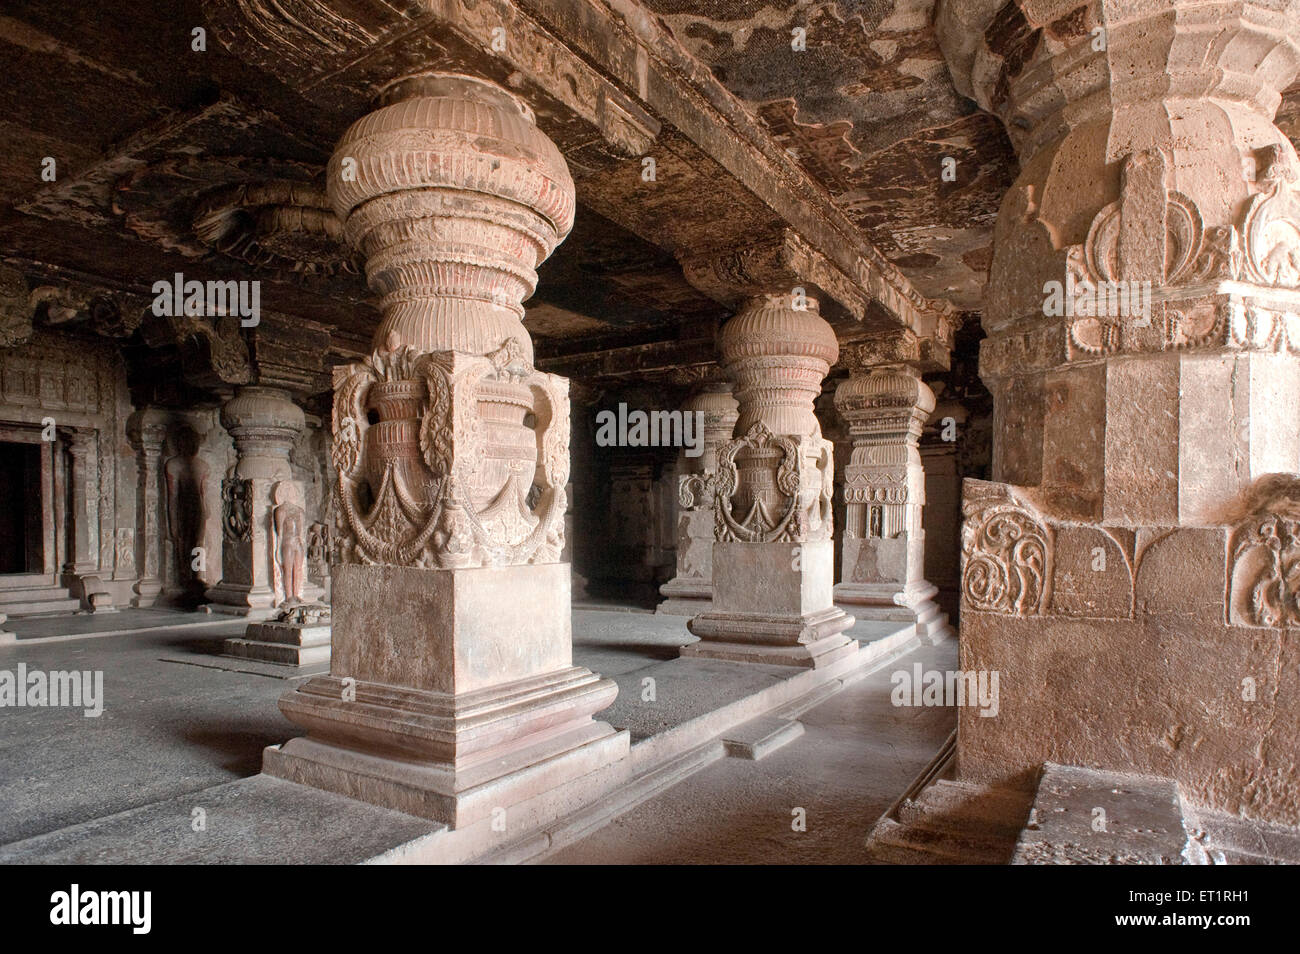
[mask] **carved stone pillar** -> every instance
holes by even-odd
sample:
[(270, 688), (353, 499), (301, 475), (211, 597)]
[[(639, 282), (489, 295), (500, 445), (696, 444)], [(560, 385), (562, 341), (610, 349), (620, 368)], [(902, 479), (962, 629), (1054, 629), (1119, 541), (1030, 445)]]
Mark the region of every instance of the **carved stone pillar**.
[(790, 293), (754, 297), (724, 326), (719, 339), (722, 366), (734, 384), (739, 408), (733, 439), (720, 448), (716, 473), (690, 476), (681, 483), (681, 506), (691, 508), (700, 497), (712, 500), (715, 520), (712, 610), (693, 618), (687, 626), (702, 641), (682, 648), (682, 655), (811, 667), (823, 666), (857, 651), (857, 644), (842, 635), (854, 619), (833, 605), (832, 495), (833, 456), (830, 442), (823, 439), (812, 405), (839, 350), (833, 329), (820, 317), (817, 300), (800, 296), (798, 308)]
[[(320, 590), (310, 583), (297, 598), (285, 592), (284, 580), (291, 575), (281, 556), (287, 549), (281, 533), (283, 521), (277, 520), (281, 507), (292, 507), (294, 499), (301, 510), (302, 484), (294, 478), (288, 454), (305, 426), (304, 416), (286, 390), (248, 386), (240, 388), (221, 410), (221, 422), (233, 439), (238, 459), (232, 473), (222, 480), (222, 580), (207, 591), (208, 610), (262, 619), (272, 616), (283, 603), (315, 598)], [(305, 566), (305, 535), (297, 549)], [(300, 519), (295, 533), (306, 534)], [(300, 567), (298, 579), (306, 579)]]
[(997, 719), (968, 708), (960, 716), (959, 765), (967, 777), (1021, 780), (1048, 760), (1173, 776), (1192, 800), (1258, 817), (1300, 822), (1300, 793), (1293, 776), (1300, 717), (1279, 674), (1294, 669), (1297, 543), (1295, 516), (1300, 510), (1300, 169), (1292, 143), (1273, 123), (1280, 95), (1300, 69), (1300, 3), (1290, 0), (1254, 4), (1094, 2), (1070, 10), (1035, 0), (948, 3), (940, 8), (936, 27), (958, 88), (1004, 120), (1022, 169), (1000, 209), (985, 308), (980, 373), (995, 397), (993, 482), (965, 482), (961, 627), (963, 668), (1002, 670), (1005, 692)]
[(309, 735), (266, 750), (264, 772), (462, 827), (489, 828), (493, 811), (528, 802), (527, 814), (556, 808), (566, 797), (614, 782), (628, 751), (628, 736), (591, 717), (615, 698), (616, 684), (572, 663), (569, 567), (562, 562), (570, 426), (567, 380), (535, 370), (521, 302), (534, 290), (537, 266), (571, 229), (574, 212), (573, 183), (558, 148), (537, 129), (531, 109), (500, 86), (464, 76), (424, 75), (397, 80), (384, 91), (381, 108), (353, 124), (337, 147), (328, 169), (328, 191), (350, 242), (366, 256), (368, 283), (381, 297), (383, 316), (369, 360), (336, 370), (333, 456), (338, 478), (340, 564), (333, 567), (333, 654), (330, 671), (283, 695), (279, 707)]
[[(659, 588), (665, 599), (657, 607), (656, 613), (691, 616), (710, 610), (712, 597), (712, 553), (714, 538), (714, 517), (711, 500), (696, 498), (694, 507), (679, 506), (677, 526), (676, 576)], [(705, 385), (682, 405), (682, 414), (699, 414), (703, 423), (702, 450), (696, 457), (688, 457), (684, 451), (680, 457), (679, 496), (681, 483), (694, 476), (706, 478), (717, 472), (718, 449), (730, 440), (739, 411), (739, 406), (732, 393), (734, 386), (729, 382), (716, 382)]]
[(137, 456), (138, 474), (136, 545), (136, 562), (140, 575), (133, 588), (132, 607), (149, 607), (156, 603), (164, 585), (162, 574), (164, 548), (162, 523), (161, 458), (167, 431), (165, 419), (159, 412), (146, 409), (135, 412), (128, 422), (127, 431), (128, 439)]
[(98, 563), (98, 491), (96, 445), (97, 432), (87, 429), (66, 428), (59, 432), (65, 441), (68, 453), (68, 476), (71, 500), (68, 515), (71, 524), (69, 561), (63, 566), (64, 573), (78, 578), (96, 571)]
[(921, 432), (936, 399), (916, 370), (906, 365), (865, 366), (858, 361), (851, 375), (837, 386), (834, 404), (848, 425), (854, 448), (844, 473), (845, 526), (842, 555), (841, 582), (835, 586), (835, 601), (859, 619), (915, 622), (918, 636), (937, 642), (950, 633), (934, 599), (938, 589), (924, 578), (925, 534), (921, 524), (925, 496), (925, 478), (918, 447)]

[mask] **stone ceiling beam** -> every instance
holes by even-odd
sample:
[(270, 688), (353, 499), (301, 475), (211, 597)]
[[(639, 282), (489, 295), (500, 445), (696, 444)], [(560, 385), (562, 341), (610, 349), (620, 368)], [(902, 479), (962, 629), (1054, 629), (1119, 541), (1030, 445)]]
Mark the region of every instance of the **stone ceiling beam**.
[(685, 368), (716, 366), (717, 354), (714, 336), (682, 340), (665, 340), (578, 353), (539, 358), (537, 364), (539, 369), (562, 376), (584, 380), (629, 377), (643, 378), (648, 375), (664, 374)]
[[(782, 236), (787, 230), (839, 275), (822, 294), (830, 302), (848, 298), (848, 313), (866, 312), (854, 299), (874, 298), (896, 323), (919, 330), (948, 307), (927, 300), (889, 263), (735, 97), (640, 6), (628, 0), (605, 5), (588, 0), (486, 0), (469, 8), (450, 0), (429, 0), (402, 7), (374, 0), (351, 4), (346, 15), (321, 0), (303, 4), (291, 20), (272, 7), (230, 0), (207, 0), (203, 6), (216, 35), (235, 53), (342, 119), (367, 109), (376, 88), (394, 76), (435, 68), (486, 76), (523, 94), (571, 164), (580, 199), (596, 212), (683, 258), (744, 248), (760, 236)], [(641, 163), (628, 160), (647, 154), (657, 159), (658, 181), (643, 184)]]

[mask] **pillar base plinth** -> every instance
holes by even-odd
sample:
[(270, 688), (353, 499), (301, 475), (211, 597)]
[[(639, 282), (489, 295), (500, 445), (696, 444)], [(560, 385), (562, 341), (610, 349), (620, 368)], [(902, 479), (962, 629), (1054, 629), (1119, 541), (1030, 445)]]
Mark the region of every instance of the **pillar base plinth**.
[(243, 638), (233, 638), (225, 640), (224, 651), (226, 655), (283, 665), (304, 666), (328, 663), (331, 655), (331, 627), (329, 623), (309, 625), (273, 621), (249, 624)]
[(938, 593), (938, 587), (923, 580), (910, 585), (844, 583), (836, 585), (834, 591), (836, 605), (860, 621), (912, 623), (916, 625), (916, 636), (932, 644), (937, 644), (951, 637), (954, 633), (947, 616), (933, 599)]
[(279, 612), (275, 604), (275, 594), (269, 588), (265, 589), (223, 582), (208, 589), (204, 595), (209, 601), (201, 607), (204, 612), (244, 617), (253, 620), (269, 620)]
[(732, 661), (820, 668), (856, 652), (859, 644), (842, 634), (853, 625), (855, 619), (835, 606), (824, 610), (798, 616), (722, 613), (706, 613), (691, 619), (687, 628), (702, 641), (681, 648), (680, 656), (722, 659)]
[(617, 693), (616, 683), (577, 666), (563, 671), (459, 696), (325, 676), (314, 679), (282, 696), (279, 706), (288, 718), (309, 730), (309, 736), (264, 750), (264, 773), (459, 827), (472, 824), (500, 809), (544, 795), (549, 791), (628, 756), (629, 734), (592, 719), (592, 714), (610, 705)]
[(712, 610), (713, 587), (710, 580), (676, 577), (659, 587), (659, 592), (665, 598), (656, 608), (656, 614), (692, 617)]
[(280, 697), (281, 712), (309, 735), (265, 751), (264, 772), (458, 827), (481, 821), (493, 810), (531, 799), (628, 755), (628, 736), (592, 718), (616, 699), (617, 684), (572, 663), (568, 564), (541, 564), (444, 570), (397, 566), (339, 564), (334, 568), (331, 673), (308, 680)]

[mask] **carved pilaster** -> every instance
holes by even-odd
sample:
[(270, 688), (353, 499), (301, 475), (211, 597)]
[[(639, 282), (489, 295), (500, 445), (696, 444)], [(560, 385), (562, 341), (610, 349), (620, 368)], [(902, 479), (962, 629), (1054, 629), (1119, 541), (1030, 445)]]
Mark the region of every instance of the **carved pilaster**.
[(163, 528), (160, 521), (163, 511), (161, 457), (168, 429), (160, 413), (141, 409), (128, 420), (127, 436), (136, 454), (138, 467), (136, 546), (135, 562), (140, 575), (133, 589), (132, 606), (145, 607), (154, 605), (163, 589), (162, 567), (163, 563)]
[(96, 454), (97, 434), (91, 429), (65, 428), (59, 432), (65, 443), (68, 456), (68, 477), (71, 490), (71, 508), (69, 512), (71, 527), (71, 549), (68, 562), (64, 566), (64, 573), (78, 576), (95, 572), (98, 564), (98, 511), (99, 493), (97, 475), (98, 470)]

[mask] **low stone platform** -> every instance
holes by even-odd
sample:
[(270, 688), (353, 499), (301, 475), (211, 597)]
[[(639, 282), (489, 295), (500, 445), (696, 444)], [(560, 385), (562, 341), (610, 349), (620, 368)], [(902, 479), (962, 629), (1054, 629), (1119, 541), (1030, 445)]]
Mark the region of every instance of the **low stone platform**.
[(331, 653), (331, 626), (328, 622), (315, 624), (300, 624), (277, 621), (250, 623), (243, 637), (226, 640), (224, 648), (226, 655), (284, 665), (301, 666), (328, 664)]
[(4, 631), (0, 633), (0, 645), (33, 645), (48, 642), (63, 642), (98, 637), (114, 637), (183, 627), (187, 629), (230, 627), (232, 620), (226, 617), (215, 618), (208, 613), (155, 607), (142, 609), (123, 608), (110, 615), (85, 613), (9, 618), (3, 624)]
[(1012, 864), (1122, 864), (1175, 865), (1184, 863), (1183, 852), (1187, 844), (1178, 786), (1171, 780), (1157, 777), (1116, 773), (1048, 763), (1044, 768), (1027, 824), (1017, 843)]

